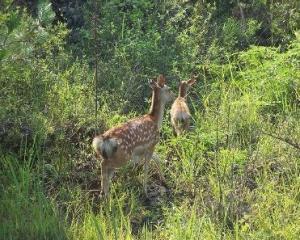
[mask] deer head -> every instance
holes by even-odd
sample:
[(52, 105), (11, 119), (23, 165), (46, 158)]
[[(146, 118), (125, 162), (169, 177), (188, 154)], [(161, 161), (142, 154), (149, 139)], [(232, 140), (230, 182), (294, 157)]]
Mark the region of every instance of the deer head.
[(186, 98), (188, 90), (190, 89), (190, 87), (196, 83), (196, 78), (194, 75), (192, 78), (187, 81), (181, 81), (179, 85), (179, 97)]
[(153, 79), (149, 81), (149, 84), (152, 89), (152, 101), (149, 114), (150, 115), (157, 121), (159, 127), (160, 127), (162, 123), (163, 113), (165, 106), (165, 104), (170, 102), (175, 99), (175, 94), (171, 91), (170, 87), (165, 84), (165, 78), (163, 75), (159, 75), (156, 81)]
[(153, 79), (149, 81), (149, 84), (153, 91), (157, 101), (163, 104), (167, 103), (173, 100), (174, 98), (174, 94), (171, 90), (165, 83), (165, 78), (163, 75), (159, 75), (156, 82), (154, 79)]

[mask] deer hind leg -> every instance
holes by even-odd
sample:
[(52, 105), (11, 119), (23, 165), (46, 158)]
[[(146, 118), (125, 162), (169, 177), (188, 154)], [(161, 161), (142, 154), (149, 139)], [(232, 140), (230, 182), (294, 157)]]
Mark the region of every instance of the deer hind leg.
[(145, 195), (148, 196), (147, 187), (148, 177), (149, 163), (146, 159), (145, 162), (143, 166), (144, 175), (143, 182), (143, 187)]
[(184, 131), (187, 132), (189, 131), (190, 127), (190, 121), (188, 118), (184, 123)]
[(105, 197), (108, 197), (109, 195), (109, 191), (110, 181), (113, 175), (114, 171), (114, 169), (110, 167), (109, 167), (107, 163), (103, 162), (101, 168), (101, 193), (104, 194)]
[(176, 138), (177, 137), (177, 133), (175, 128), (176, 127), (172, 126), (173, 134)]

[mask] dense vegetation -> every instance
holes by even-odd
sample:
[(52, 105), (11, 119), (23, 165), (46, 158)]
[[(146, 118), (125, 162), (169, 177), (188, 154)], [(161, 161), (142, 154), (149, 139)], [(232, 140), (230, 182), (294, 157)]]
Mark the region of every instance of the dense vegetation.
[[(0, 239), (298, 239), (300, 232), (300, 33), (300, 5), (298, 0), (182, 1), (118, 0), (22, 1), (5, 0), (0, 2), (0, 220)], [(99, 197), (100, 178), (99, 165), (91, 148), (91, 142), (94, 135), (130, 118), (145, 113), (149, 106), (150, 89), (146, 81), (160, 73), (166, 74), (168, 84), (176, 93), (179, 81), (187, 79), (194, 74), (198, 75), (198, 81), (188, 98), (193, 118), (193, 130), (187, 135), (175, 138), (170, 127), (169, 112), (165, 113), (164, 122), (156, 152), (162, 161), (160, 166), (166, 179), (162, 181), (157, 175), (156, 165), (151, 167), (151, 174), (149, 196), (145, 196), (142, 186), (143, 172), (139, 166), (129, 165), (121, 169), (113, 180), (111, 197), (106, 201)]]

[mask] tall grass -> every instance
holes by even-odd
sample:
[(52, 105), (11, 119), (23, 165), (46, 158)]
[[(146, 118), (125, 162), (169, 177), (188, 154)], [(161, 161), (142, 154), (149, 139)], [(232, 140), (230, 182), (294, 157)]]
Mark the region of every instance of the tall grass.
[(54, 202), (45, 195), (39, 175), (33, 168), (31, 163), (32, 159), (30, 158), (23, 162), (19, 161), (15, 156), (7, 155), (3, 155), (1, 158), (1, 166), (0, 168), (2, 173), (1, 178), (0, 200), (1, 204), (0, 213), (1, 222), (0, 229), (0, 239), (66, 239), (65, 222), (60, 217)]
[[(10, 139), (6, 143), (8, 149), (1, 148), (0, 174), (0, 239), (297, 239), (300, 233), (300, 186), (299, 149), (289, 142), (299, 143), (300, 136), (299, 109), (299, 42), (295, 41), (294, 45), (287, 52), (281, 53), (275, 48), (255, 47), (236, 56), (236, 59), (223, 65), (211, 64), (199, 79), (199, 85), (189, 97), (193, 114), (194, 128), (187, 135), (175, 138), (172, 134), (167, 115), (163, 126), (161, 142), (156, 150), (161, 160), (160, 167), (165, 175), (165, 183), (157, 177), (157, 168), (151, 165), (149, 183), (149, 197), (144, 196), (142, 189), (143, 174), (139, 167), (127, 166), (121, 169), (113, 180), (112, 193), (109, 199), (101, 199), (95, 190), (99, 189), (99, 166), (92, 155), (90, 145), (90, 132), (82, 126), (91, 123), (85, 103), (90, 106), (92, 100), (89, 94), (86, 98), (79, 93), (86, 91), (79, 78), (74, 85), (68, 83), (72, 75), (67, 69), (61, 76), (63, 81), (56, 83), (50, 95), (45, 97), (49, 100), (50, 107), (47, 113), (33, 115), (37, 122), (35, 126), (42, 137), (22, 142), (19, 154), (13, 154), (8, 143), (15, 142)], [(125, 116), (121, 114), (121, 109), (110, 111), (110, 102), (115, 100), (108, 94), (102, 94), (103, 105), (99, 113), (101, 120), (101, 129), (113, 126), (137, 114), (131, 112)], [(74, 108), (79, 111), (74, 113), (78, 118), (73, 119)]]

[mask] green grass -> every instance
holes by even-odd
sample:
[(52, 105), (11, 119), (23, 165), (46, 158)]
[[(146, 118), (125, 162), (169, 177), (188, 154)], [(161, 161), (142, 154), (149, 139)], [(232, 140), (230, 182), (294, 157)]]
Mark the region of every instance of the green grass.
[[(100, 199), (97, 193), (100, 179), (98, 164), (94, 161), (89, 135), (80, 128), (85, 124), (84, 115), (79, 113), (83, 122), (61, 125), (60, 119), (56, 120), (59, 127), (74, 128), (76, 134), (70, 135), (62, 130), (47, 133), (52, 137), (52, 142), (34, 140), (23, 145), (18, 155), (2, 150), (0, 162), (0, 239), (180, 239), (298, 239), (300, 232), (300, 160), (299, 149), (289, 143), (299, 143), (300, 136), (299, 83), (299, 43), (285, 53), (279, 53), (276, 49), (255, 47), (239, 55), (239, 60), (220, 66), (211, 66), (208, 75), (218, 73), (217, 77), (204, 86), (201, 82), (192, 92), (190, 102), (195, 128), (185, 136), (174, 138), (167, 115), (164, 122), (161, 141), (155, 150), (162, 160), (160, 166), (166, 179), (165, 184), (159, 180), (154, 163), (151, 164), (149, 183), (149, 199), (145, 197), (142, 186), (143, 174), (140, 167), (127, 166), (121, 169), (113, 179), (111, 196), (108, 200)], [(110, 113), (106, 104), (99, 113), (102, 122), (111, 127), (137, 113), (131, 113), (125, 116), (115, 111)], [(54, 116), (58, 116), (66, 105), (71, 115), (73, 109), (67, 100), (59, 99), (57, 103), (61, 108)], [(72, 99), (76, 98), (76, 93), (67, 90)], [(83, 102), (77, 110), (85, 112)], [(63, 98), (65, 89), (59, 89)], [(55, 124), (55, 118), (51, 119), (51, 124)], [(45, 138), (46, 126), (42, 131)]]
[(1, 223), (0, 228), (0, 239), (66, 239), (66, 234), (64, 226), (65, 222), (60, 218), (55, 206), (55, 203), (44, 194), (41, 182), (36, 172), (32, 170), (30, 161), (20, 164), (17, 159), (11, 156), (1, 156), (1, 166), (2, 174), (1, 178), (0, 201), (1, 205), (0, 212)]
[[(1, 206), (0, 210), (1, 222), (0, 235), (1, 239), (296, 239), (300, 233), (300, 185), (299, 150), (282, 141), (258, 132), (254, 142), (247, 121), (255, 122), (254, 126), (281, 132), (282, 136), (290, 133), (289, 138), (299, 139), (300, 127), (299, 122), (293, 120), (297, 113), (292, 113), (290, 119), (277, 123), (276, 127), (267, 121), (263, 122), (256, 118), (242, 117), (255, 111), (250, 109), (240, 112), (241, 120), (230, 115), (229, 127), (227, 120), (228, 115), (223, 116), (223, 111), (206, 113), (208, 115), (195, 114), (196, 129), (185, 136), (174, 138), (166, 122), (166, 135), (156, 150), (162, 160), (161, 167), (167, 180), (167, 193), (158, 191), (152, 200), (147, 200), (143, 194), (142, 181), (143, 174), (139, 168), (128, 166), (120, 170), (113, 180), (111, 197), (106, 201), (89, 192), (89, 188), (75, 181), (66, 180), (64, 172), (68, 167), (51, 170), (34, 154), (27, 154), (27, 158), (19, 160), (16, 156), (4, 154), (1, 158)], [(150, 181), (157, 186), (164, 187), (156, 177), (154, 164)], [(97, 182), (97, 168), (92, 168), (87, 172), (82, 172), (83, 175), (93, 175)], [(236, 126), (245, 131), (242, 135), (237, 135)], [(54, 168), (62, 163), (51, 162)], [(57, 173), (48, 176), (50, 170)], [(29, 147), (28, 152), (34, 152)], [(239, 125), (242, 120), (243, 125)]]
[[(133, 169), (129, 166), (121, 171), (114, 180), (111, 197), (107, 201), (92, 197), (83, 189), (65, 184), (57, 189), (56, 195), (47, 193), (41, 179), (42, 171), (33, 167), (30, 159), (20, 162), (14, 156), (3, 156), (1, 160), (1, 168), (2, 172), (1, 181), (1, 206), (0, 210), (1, 222), (0, 235), (2, 239), (200, 239), (296, 239), (300, 232), (300, 210), (299, 206), (300, 196), (299, 152), (291, 147), (268, 136), (260, 137), (254, 152), (232, 148), (221, 148), (217, 151), (205, 152), (205, 146), (199, 148), (187, 137), (178, 138), (162, 144), (159, 149), (162, 157), (171, 157), (167, 167), (162, 164), (169, 187), (170, 195), (160, 195), (161, 200), (153, 204), (145, 201), (139, 181), (139, 169)], [(164, 148), (178, 150), (166, 153)], [(197, 137), (196, 133), (191, 133), (190, 138)], [(158, 182), (153, 176), (151, 181)]]

